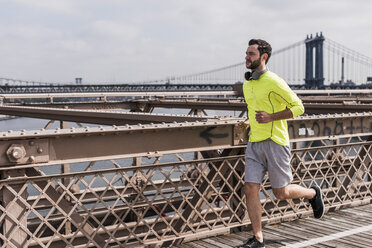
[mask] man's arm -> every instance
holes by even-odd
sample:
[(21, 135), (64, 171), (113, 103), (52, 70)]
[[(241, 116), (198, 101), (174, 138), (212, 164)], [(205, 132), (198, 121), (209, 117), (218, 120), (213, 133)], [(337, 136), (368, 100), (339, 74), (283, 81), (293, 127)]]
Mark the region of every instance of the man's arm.
[(266, 123), (278, 120), (293, 118), (293, 114), (291, 110), (290, 109), (286, 109), (284, 110), (276, 113), (270, 114), (264, 111), (256, 111), (256, 121), (259, 123)]
[(274, 117), (273, 121), (283, 119), (285, 119), (296, 117), (303, 114), (304, 112), (304, 107), (300, 98), (293, 91), (283, 79), (280, 79), (273, 84), (273, 89), (271, 97), (275, 98), (277, 101), (287, 106), (287, 110), (288, 108), (292, 113), (292, 115), (289, 115), (289, 113), (285, 114), (284, 117), (282, 115), (278, 113), (279, 117), (278, 116)]

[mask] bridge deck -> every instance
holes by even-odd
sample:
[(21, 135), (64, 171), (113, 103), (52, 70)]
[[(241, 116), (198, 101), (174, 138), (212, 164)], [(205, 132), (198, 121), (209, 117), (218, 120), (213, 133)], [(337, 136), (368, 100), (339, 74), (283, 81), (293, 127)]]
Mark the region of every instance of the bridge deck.
[[(313, 218), (309, 218), (273, 225), (266, 225), (263, 230), (265, 238), (265, 244), (266, 248), (277, 247), (298, 248), (303, 247), (335, 247), (339, 248), (346, 247), (372, 247), (372, 224), (371, 220), (372, 216), (372, 204), (363, 206), (343, 209), (339, 211), (326, 214), (322, 219), (318, 220)], [(220, 236), (207, 238), (196, 241), (185, 243), (179, 246), (181, 248), (209, 248), (213, 247), (228, 248), (241, 244), (253, 234), (250, 232), (240, 232)]]

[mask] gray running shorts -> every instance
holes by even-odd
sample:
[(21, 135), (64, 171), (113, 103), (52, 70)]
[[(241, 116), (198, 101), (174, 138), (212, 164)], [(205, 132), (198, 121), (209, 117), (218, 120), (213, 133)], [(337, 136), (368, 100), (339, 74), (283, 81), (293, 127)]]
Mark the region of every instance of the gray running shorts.
[(276, 143), (270, 139), (259, 142), (248, 142), (245, 157), (245, 182), (250, 182), (254, 183), (263, 184), (262, 183), (267, 170), (272, 188), (281, 188), (289, 184), (293, 179), (290, 163), (291, 155), (290, 148), (287, 146), (283, 146)]

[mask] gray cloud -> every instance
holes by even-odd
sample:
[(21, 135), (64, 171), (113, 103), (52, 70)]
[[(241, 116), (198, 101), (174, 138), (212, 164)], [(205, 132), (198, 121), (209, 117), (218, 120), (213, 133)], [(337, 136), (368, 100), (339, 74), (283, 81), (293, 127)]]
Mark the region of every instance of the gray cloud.
[(370, 13), (372, 2), (365, 0), (346, 1), (317, 0), (311, 1), (286, 0), (280, 1), (226, 0), (182, 1), (160, 0), (123, 1), (115, 0), (100, 1), (96, 0), (85, 1), (61, 0), (2, 0), (0, 13), (1, 45), (0, 76), (30, 80), (65, 82), (73, 81), (74, 77), (83, 77), (85, 82), (102, 82), (113, 81), (118, 82), (137, 81), (162, 78), (172, 75), (180, 75), (212, 69), (243, 61), (247, 42), (251, 37), (261, 37), (270, 41), (275, 50), (304, 39), (307, 34), (323, 31), (324, 35), (338, 42), (372, 57), (371, 41), (372, 37)]

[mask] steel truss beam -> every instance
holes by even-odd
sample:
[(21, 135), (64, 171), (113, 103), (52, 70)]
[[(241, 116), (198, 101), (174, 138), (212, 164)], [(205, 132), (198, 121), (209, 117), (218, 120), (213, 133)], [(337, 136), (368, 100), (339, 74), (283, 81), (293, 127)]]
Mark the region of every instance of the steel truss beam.
[(154, 97), (177, 96), (181, 96), (185, 97), (192, 96), (220, 96), (235, 95), (235, 91), (193, 91), (171, 92), (164, 91), (158, 92), (152, 92), (141, 91), (137, 92), (95, 92), (73, 93), (48, 93), (26, 94), (0, 94), (0, 98), (4, 100), (9, 99), (40, 99), (77, 98), (84, 98), (95, 97), (105, 99), (111, 97)]
[(128, 113), (100, 111), (82, 110), (77, 110), (54, 108), (31, 107), (17, 106), (0, 106), (0, 113), (7, 115), (21, 116), (26, 117), (54, 120), (59, 120), (83, 123), (89, 123), (109, 125), (115, 125), (136, 124), (140, 123), (144, 124), (151, 123), (172, 122), (195, 121), (205, 121), (208, 119), (204, 117), (182, 115), (160, 114), (136, 113)]
[(35, 163), (44, 163), (53, 164), (79, 162), (85, 161), (87, 158), (101, 160), (120, 157), (121, 158), (136, 156), (140, 156), (159, 157), (163, 152), (188, 151), (193, 151), (196, 149), (219, 149), (233, 146), (238, 143), (237, 137), (234, 137), (234, 125), (239, 122), (235, 120), (224, 121), (185, 123), (159, 124), (128, 126), (95, 127), (91, 128), (65, 129), (38, 131), (31, 131), (4, 133), (0, 134), (0, 153), (3, 154), (0, 158), (0, 165), (6, 166), (10, 163), (15, 165)]
[[(100, 160), (118, 156), (122, 158), (134, 155), (156, 157), (165, 152), (205, 150), (228, 148), (246, 142), (247, 134), (238, 134), (235, 129), (235, 125), (243, 118), (230, 119), (188, 123), (172, 123), (126, 126), (92, 127), (49, 130), (4, 132), (0, 134), (0, 153), (4, 155), (0, 156), (0, 165), (6, 165), (10, 163), (16, 165), (23, 164), (44, 163), (52, 164), (78, 162), (88, 159), (95, 159)], [(303, 140), (316, 138), (359, 133), (372, 133), (372, 113), (362, 113), (364, 114), (324, 115), (298, 118), (289, 120), (288, 125), (291, 140), (303, 139)]]
[[(228, 101), (213, 101), (209, 100), (203, 101), (196, 99), (192, 100), (192, 99), (165, 100), (161, 99), (151, 100), (142, 100), (130, 101), (137, 104), (137, 108), (144, 109), (145, 107), (150, 108), (176, 108), (197, 109), (201, 109), (205, 110), (209, 109), (214, 110), (245, 111), (247, 108), (245, 102), (241, 100), (225, 99)], [(333, 113), (364, 112), (372, 110), (372, 104), (361, 104), (356, 102), (344, 103), (329, 103), (325, 102), (319, 103), (309, 103), (305, 102), (304, 105), (306, 114), (324, 114)]]
[[(111, 102), (62, 103), (40, 104), (30, 104), (33, 106), (45, 106), (43, 107), (15, 106), (11, 105), (0, 106), (0, 113), (7, 115), (70, 121), (85, 123), (92, 123), (110, 125), (118, 125), (144, 123), (193, 121), (198, 120), (206, 120), (206, 117), (167, 115), (152, 115), (128, 113), (98, 112), (76, 110), (71, 109), (128, 109), (132, 112), (148, 112), (156, 108), (178, 108), (196, 110), (209, 110), (240, 111), (246, 111), (246, 103), (241, 100), (226, 99), (217, 101), (192, 99), (181, 99), (175, 100), (159, 99), (153, 100), (150, 99), (146, 100), (140, 100), (119, 102), (115, 101)], [(366, 112), (372, 109), (372, 104), (361, 104), (356, 102), (346, 103), (305, 103), (304, 104), (306, 114), (352, 113), (359, 112)]]

